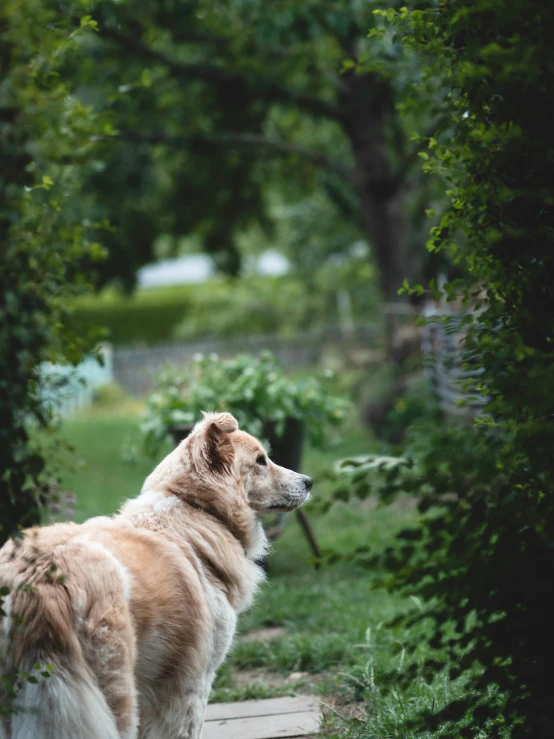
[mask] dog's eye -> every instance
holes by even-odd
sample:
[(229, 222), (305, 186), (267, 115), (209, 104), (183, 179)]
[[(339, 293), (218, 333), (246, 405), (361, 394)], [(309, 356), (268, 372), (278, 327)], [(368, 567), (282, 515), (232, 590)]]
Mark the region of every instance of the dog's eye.
[(263, 455), (259, 455), (256, 460), (256, 463), (263, 466), (266, 466), (266, 457)]

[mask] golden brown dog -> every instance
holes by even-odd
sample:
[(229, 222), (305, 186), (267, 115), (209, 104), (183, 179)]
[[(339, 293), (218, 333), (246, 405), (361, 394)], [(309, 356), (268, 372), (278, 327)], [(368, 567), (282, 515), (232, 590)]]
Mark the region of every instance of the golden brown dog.
[[(94, 518), (81, 525), (66, 523), (28, 530), (22, 539), (8, 542), (0, 552), (0, 585), (9, 587), (0, 639), (3, 670), (39, 674), (37, 682), (22, 679), (13, 703), (14, 712), (0, 732), (14, 739), (199, 739), (212, 681), (232, 642), (237, 615), (249, 605), (264, 574), (255, 562), (266, 552), (266, 538), (257, 513), (272, 510), (290, 510), (302, 504), (308, 497), (311, 479), (273, 464), (258, 441), (240, 430), (230, 413), (209, 413), (194, 430), (148, 477), (138, 498), (126, 502), (117, 516)], [(50, 678), (40, 676), (46, 665), (52, 665)]]

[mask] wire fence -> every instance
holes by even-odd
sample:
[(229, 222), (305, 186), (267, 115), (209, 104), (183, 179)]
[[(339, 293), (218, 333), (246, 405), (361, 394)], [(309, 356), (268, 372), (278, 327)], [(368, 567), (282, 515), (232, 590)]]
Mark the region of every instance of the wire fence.
[(463, 322), (463, 315), (459, 306), (429, 301), (423, 306), (422, 315), (426, 320), (420, 329), (422, 353), (425, 361), (425, 367), (442, 411), (447, 416), (474, 417), (480, 414), (488, 399), (477, 391), (476, 387), (480, 373), (463, 369), (464, 362), (463, 358), (465, 338), (467, 332)]
[(139, 347), (129, 346), (113, 347), (113, 366), (114, 380), (131, 396), (143, 396), (151, 390), (160, 371), (166, 366), (178, 367), (186, 365), (198, 354), (208, 355), (213, 354), (223, 357), (229, 357), (241, 353), (251, 353), (257, 355), (266, 350), (273, 352), (282, 365), (287, 368), (298, 368), (318, 365), (328, 349), (333, 348), (345, 352), (361, 345), (378, 344), (380, 331), (378, 326), (369, 324), (352, 328), (348, 333), (335, 326), (329, 326), (317, 332), (308, 332), (289, 338), (270, 336), (251, 336), (228, 339), (209, 339), (193, 342), (174, 341), (152, 346)]
[[(88, 357), (76, 367), (44, 363), (41, 367), (41, 392), (45, 403), (59, 416), (67, 417), (91, 405), (99, 389), (115, 382), (130, 396), (143, 397), (151, 391), (158, 375), (165, 366), (183, 367), (198, 354), (216, 354), (225, 358), (245, 352), (256, 355), (265, 350), (272, 351), (284, 367), (291, 369), (319, 365), (332, 351), (345, 362), (363, 354), (362, 363), (371, 355), (373, 364), (385, 363), (384, 332), (401, 336), (406, 327), (419, 343), (425, 367), (443, 412), (448, 415), (477, 416), (487, 399), (475, 394), (471, 395), (463, 385), (476, 377), (464, 371), (462, 357), (465, 334), (461, 314), (455, 307), (429, 301), (418, 309), (406, 304), (385, 304), (382, 309), (382, 322), (348, 327), (347, 332), (342, 326), (330, 325), (289, 338), (268, 335), (223, 339), (206, 339), (192, 342), (176, 341), (147, 346), (113, 346), (105, 343), (101, 348), (102, 364), (94, 357)], [(428, 321), (418, 328), (415, 321), (420, 316)], [(448, 321), (440, 321), (439, 316), (448, 316)]]

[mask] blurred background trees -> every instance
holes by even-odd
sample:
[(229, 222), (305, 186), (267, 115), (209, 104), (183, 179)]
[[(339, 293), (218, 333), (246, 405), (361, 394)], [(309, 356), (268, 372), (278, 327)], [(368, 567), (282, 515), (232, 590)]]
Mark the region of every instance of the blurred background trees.
[[(415, 128), (414, 112), (402, 108), (419, 73), (413, 59), (407, 61), (398, 46), (367, 37), (377, 4), (353, 1), (261, 3), (239, 0), (227, 4), (198, 2), (126, 3), (94, 3), (98, 33), (84, 42), (82, 63), (73, 69), (82, 100), (113, 119), (119, 135), (110, 140), (86, 186), (87, 200), (94, 205), (96, 219), (108, 219), (115, 229), (104, 237), (109, 257), (96, 268), (101, 283), (116, 277), (131, 287), (137, 267), (153, 258), (160, 235), (171, 252), (183, 235), (192, 233), (225, 271), (237, 275), (241, 265), (240, 238), (254, 229), (259, 245), (269, 242), (276, 230), (276, 210), (294, 204), (300, 227), (288, 249), (304, 265), (335, 253), (343, 254), (356, 239), (365, 238), (371, 245), (371, 260), (377, 265), (382, 294), (387, 301), (398, 301), (398, 289), (404, 278), (419, 280), (424, 272), (424, 218), (432, 198), (432, 181), (421, 177), (417, 143), (409, 139)], [(417, 114), (417, 129), (431, 134), (440, 121), (440, 95)], [(62, 7), (70, 17), (72, 6)]]

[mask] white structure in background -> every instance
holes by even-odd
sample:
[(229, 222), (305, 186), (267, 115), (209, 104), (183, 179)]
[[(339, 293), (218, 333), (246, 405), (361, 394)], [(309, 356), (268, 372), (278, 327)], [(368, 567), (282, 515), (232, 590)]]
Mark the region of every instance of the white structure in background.
[(96, 391), (100, 388), (113, 382), (113, 369), (112, 350), (110, 345), (103, 344), (101, 350), (104, 362), (101, 366), (95, 357), (87, 357), (77, 366), (55, 364), (47, 362), (41, 364), (41, 393), (45, 403), (51, 407), (55, 414), (64, 418), (71, 415), (77, 411), (91, 405)]
[(263, 276), (282, 276), (288, 273), (290, 268), (290, 264), (287, 258), (279, 252), (274, 250), (268, 250), (256, 257), (251, 257), (246, 260), (245, 269), (245, 273)]
[[(473, 418), (480, 415), (489, 398), (480, 394), (476, 389), (479, 374), (483, 371), (471, 372), (464, 369), (464, 344), (468, 328), (463, 323), (464, 313), (460, 302), (433, 301), (428, 299), (423, 308), (423, 317), (429, 320), (420, 328), (421, 346), (427, 374), (431, 381), (441, 409), (446, 415)], [(440, 318), (446, 319), (446, 323), (439, 321)]]
[(188, 255), (175, 259), (166, 259), (143, 267), (137, 271), (137, 280), (139, 288), (151, 288), (183, 284), (199, 283), (207, 280), (214, 275), (213, 261), (209, 256), (202, 254)]
[[(204, 282), (214, 276), (215, 271), (213, 261), (207, 254), (193, 254), (174, 259), (167, 259), (145, 266), (138, 270), (137, 275), (138, 287), (144, 289), (174, 285), (198, 283)], [(267, 276), (278, 276), (286, 274), (289, 270), (289, 262), (283, 255), (276, 251), (268, 250), (259, 256), (247, 258), (244, 271), (248, 274), (255, 274)]]

